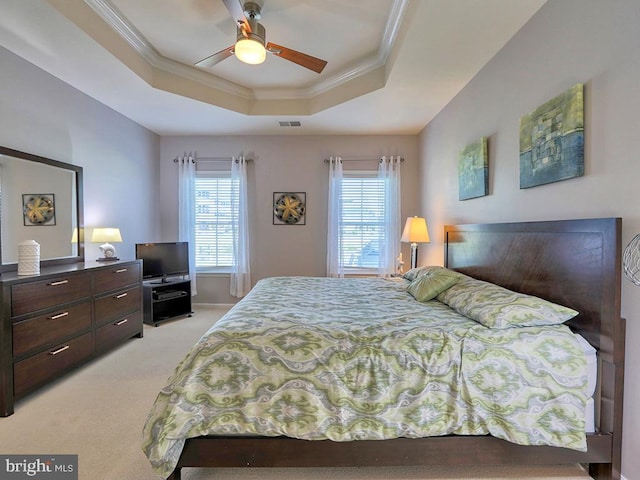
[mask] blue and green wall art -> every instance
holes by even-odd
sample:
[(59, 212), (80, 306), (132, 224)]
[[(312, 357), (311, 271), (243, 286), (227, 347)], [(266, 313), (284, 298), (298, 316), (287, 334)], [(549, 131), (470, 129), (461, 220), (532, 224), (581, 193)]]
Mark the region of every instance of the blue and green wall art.
[(576, 84), (568, 90), (542, 105), (530, 113), (520, 118), (520, 188), (523, 189), (582, 176), (584, 171), (584, 84)]
[(487, 138), (483, 137), (477, 141), (467, 146), (460, 151), (458, 157), (459, 200), (465, 200), (484, 196), (488, 194), (488, 169)]

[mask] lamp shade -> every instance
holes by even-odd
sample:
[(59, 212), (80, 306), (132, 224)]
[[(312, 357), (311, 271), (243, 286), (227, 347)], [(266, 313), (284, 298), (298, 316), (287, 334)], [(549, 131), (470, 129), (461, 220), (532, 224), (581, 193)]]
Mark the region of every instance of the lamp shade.
[(415, 216), (413, 217), (408, 217), (405, 224), (401, 239), (402, 242), (415, 243), (429, 243), (430, 240), (425, 218)]
[(100, 243), (117, 243), (122, 242), (121, 234), (119, 228), (94, 228), (92, 234), (91, 238), (91, 242)]

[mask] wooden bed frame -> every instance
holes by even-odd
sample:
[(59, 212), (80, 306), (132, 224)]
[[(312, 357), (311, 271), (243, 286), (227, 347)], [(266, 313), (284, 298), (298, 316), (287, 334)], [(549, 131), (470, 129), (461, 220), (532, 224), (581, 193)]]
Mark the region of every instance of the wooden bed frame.
[(620, 479), (624, 362), (625, 321), (620, 316), (621, 266), (621, 218), (449, 226), (445, 226), (445, 266), (510, 289), (545, 298), (578, 310), (581, 314), (570, 321), (570, 326), (585, 337), (598, 350), (599, 374), (596, 396), (596, 433), (587, 436), (588, 452), (581, 452), (557, 447), (521, 446), (489, 436), (449, 436), (414, 439), (342, 442), (301, 440), (283, 437), (200, 437), (187, 440), (178, 464), (169, 480), (179, 480), (183, 467), (303, 467), (498, 464), (588, 464), (590, 476), (597, 479)]

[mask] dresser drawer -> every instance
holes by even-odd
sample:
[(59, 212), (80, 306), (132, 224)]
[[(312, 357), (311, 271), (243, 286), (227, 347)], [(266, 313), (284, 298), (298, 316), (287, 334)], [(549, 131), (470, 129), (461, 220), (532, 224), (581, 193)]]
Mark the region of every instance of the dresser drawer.
[(120, 318), (126, 314), (141, 308), (141, 287), (137, 286), (132, 288), (116, 292), (96, 299), (94, 303), (95, 307), (95, 325), (99, 326), (111, 320)]
[(12, 298), (11, 304), (12, 316), (19, 316), (47, 308), (77, 300), (91, 295), (91, 276), (87, 273), (81, 273), (64, 276), (53, 277), (47, 280), (38, 281), (11, 286)]
[(87, 301), (67, 308), (62, 308), (49, 313), (18, 322), (12, 324), (13, 338), (13, 353), (16, 357), (35, 349), (61, 341), (91, 327), (91, 302)]
[(14, 395), (19, 396), (28, 392), (34, 388), (58, 376), (66, 370), (84, 361), (92, 355), (94, 344), (92, 333), (88, 333), (69, 341), (58, 345), (46, 351), (16, 363), (14, 367)]
[(134, 284), (140, 281), (140, 263), (131, 263), (133, 264), (115, 265), (113, 267), (99, 270), (94, 273), (94, 290), (96, 294), (122, 288), (128, 285)]
[(139, 310), (122, 318), (112, 321), (96, 330), (95, 337), (96, 352), (101, 352), (111, 348), (124, 340), (142, 332), (143, 327), (142, 320), (142, 314)]

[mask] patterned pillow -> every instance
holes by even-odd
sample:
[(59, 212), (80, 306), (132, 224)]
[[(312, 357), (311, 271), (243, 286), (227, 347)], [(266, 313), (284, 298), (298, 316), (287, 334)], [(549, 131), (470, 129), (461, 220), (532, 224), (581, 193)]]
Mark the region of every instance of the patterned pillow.
[(438, 266), (422, 266), (411, 269), (403, 274), (403, 279), (404, 278), (410, 281), (413, 281), (424, 274), (434, 270), (444, 270), (444, 267)]
[(472, 319), (489, 328), (496, 329), (503, 329), (513, 327), (552, 325), (561, 324), (577, 315), (577, 311), (536, 297), (512, 291), (502, 287), (466, 276), (460, 274), (462, 278), (449, 289), (445, 290), (437, 296), (438, 300), (448, 305), (459, 313)]
[(452, 286), (459, 281), (462, 275), (444, 268), (434, 268), (423, 273), (411, 282), (407, 290), (415, 299), (421, 302), (429, 301)]

